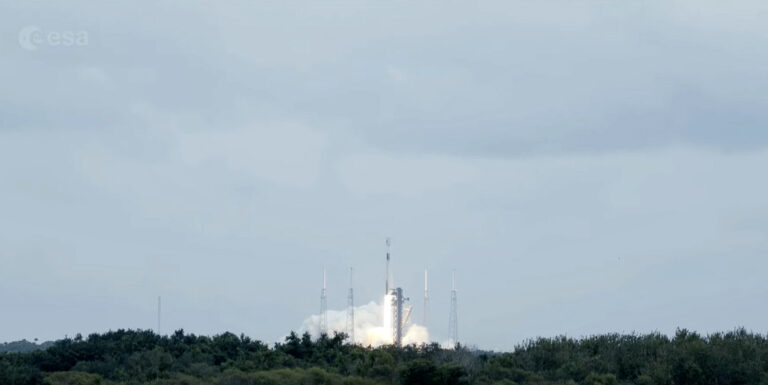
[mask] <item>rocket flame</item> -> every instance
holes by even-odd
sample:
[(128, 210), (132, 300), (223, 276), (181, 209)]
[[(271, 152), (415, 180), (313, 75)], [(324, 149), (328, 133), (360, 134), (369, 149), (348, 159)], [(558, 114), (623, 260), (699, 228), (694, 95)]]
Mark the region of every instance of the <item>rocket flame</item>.
[[(365, 346), (377, 346), (393, 344), (392, 326), (393, 320), (392, 295), (385, 295), (381, 303), (371, 302), (367, 304), (355, 307), (355, 343)], [(405, 327), (402, 341), (404, 345), (428, 343), (429, 335), (426, 327), (414, 324)], [(338, 332), (346, 332), (346, 311), (328, 310), (327, 315), (329, 333)], [(314, 337), (318, 337), (321, 333), (321, 315), (312, 315), (303, 322), (299, 332), (307, 332)]]

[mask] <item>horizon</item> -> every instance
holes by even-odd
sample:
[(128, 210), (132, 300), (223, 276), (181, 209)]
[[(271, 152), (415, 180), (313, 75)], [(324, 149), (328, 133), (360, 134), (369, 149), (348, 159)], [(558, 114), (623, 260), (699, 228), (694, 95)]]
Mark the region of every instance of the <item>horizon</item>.
[[(603, 333), (577, 336), (559, 335), (530, 337), (518, 342), (510, 350), (499, 350), (487, 349), (480, 346), (465, 344), (460, 342), (452, 346), (447, 346), (436, 341), (403, 344), (402, 348), (411, 347), (421, 348), (427, 346), (438, 346), (442, 349), (451, 350), (458, 346), (469, 351), (499, 353), (512, 353), (522, 348), (527, 344), (543, 340), (556, 340), (565, 339), (580, 342), (600, 337), (610, 336), (633, 337), (662, 336), (672, 341), (679, 333), (689, 333), (694, 334), (704, 339), (743, 332), (768, 339), (768, 333), (762, 333), (741, 327), (707, 333), (701, 333), (680, 326), (671, 334), (654, 331), (644, 333), (632, 332), (621, 332)], [(107, 334), (124, 332), (131, 333), (139, 333), (148, 332), (161, 338), (171, 338), (175, 334), (180, 332), (187, 336), (213, 338), (228, 335), (232, 335), (239, 338), (245, 337), (254, 342), (260, 342), (269, 347), (284, 344), (287, 338), (292, 334), (299, 336), (310, 335), (314, 342), (322, 336), (314, 336), (308, 331), (300, 332), (291, 330), (281, 341), (266, 341), (253, 336), (226, 331), (208, 335), (192, 333), (179, 329), (172, 332), (159, 334), (154, 329), (115, 329), (100, 332), (82, 333), (77, 333), (73, 336), (66, 335), (65, 337), (42, 341), (23, 339), (12, 341), (0, 341), (4, 345), (25, 342), (39, 347), (49, 344), (54, 344), (61, 341), (74, 341), (78, 340), (85, 342), (92, 336), (102, 336)], [(393, 348), (395, 344), (383, 345), (377, 345), (355, 343), (355, 345), (365, 348)], [(339, 334), (346, 334), (342, 332), (335, 332), (325, 335), (329, 338)], [(344, 339), (346, 344), (350, 344), (348, 339)]]

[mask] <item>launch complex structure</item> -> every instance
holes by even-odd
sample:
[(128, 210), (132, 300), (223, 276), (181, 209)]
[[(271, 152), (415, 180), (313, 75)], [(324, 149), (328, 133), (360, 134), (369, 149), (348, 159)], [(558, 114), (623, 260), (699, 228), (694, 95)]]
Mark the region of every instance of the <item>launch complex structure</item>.
[(386, 271), (385, 294), (384, 306), (385, 328), (392, 330), (392, 341), (397, 347), (402, 346), (403, 331), (409, 322), (412, 306), (405, 306), (405, 302), (410, 299), (403, 296), (403, 288), (390, 288), (390, 274), (389, 270), (390, 258), (390, 251), (391, 241), (387, 237), (386, 244), (387, 248), (386, 259)]
[[(407, 304), (409, 298), (404, 296), (404, 290), (400, 287), (393, 287), (390, 272), (391, 248), (391, 240), (386, 238), (386, 267), (384, 300), (382, 306), (383, 326), (387, 341), (396, 346), (401, 347), (406, 330), (410, 321), (413, 306)], [(353, 269), (350, 267), (350, 286), (348, 294), (346, 332), (353, 344), (355, 340), (355, 318), (353, 276)], [(450, 341), (454, 343), (458, 342), (457, 297), (455, 285), (455, 271), (452, 276), (451, 305), (449, 317), (449, 327)], [(328, 334), (326, 275), (324, 266), (323, 271), (323, 285), (321, 291), (320, 333)], [(430, 295), (428, 285), (428, 273), (425, 269), (424, 276), (424, 302), (423, 317), (424, 327), (428, 327), (429, 317)]]

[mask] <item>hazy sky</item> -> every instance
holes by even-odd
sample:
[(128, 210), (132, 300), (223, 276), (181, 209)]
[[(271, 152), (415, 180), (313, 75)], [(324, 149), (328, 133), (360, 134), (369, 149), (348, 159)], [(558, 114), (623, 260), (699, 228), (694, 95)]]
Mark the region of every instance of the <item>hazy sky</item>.
[(205, 2), (173, 1), (140, 6), (133, 2), (2, 1), (0, 14), (0, 341), (64, 336), (120, 328), (155, 328), (156, 296), (164, 297), (164, 329), (210, 334), (228, 330), (275, 342), (318, 310), (322, 265), (329, 269), (329, 309), (345, 308), (348, 266), (356, 267), (358, 304), (378, 299), (383, 292), (384, 237), (392, 236), (394, 280), (406, 290), (420, 319), (423, 268), (430, 268), (432, 296), (431, 333), (438, 341), (447, 337), (450, 271), (457, 270), (460, 340), (484, 348), (509, 349), (526, 338), (562, 334), (574, 336), (606, 332), (672, 332), (679, 326), (706, 332), (743, 326), (758, 332), (768, 331), (768, 58), (768, 3), (761, 1), (480, 1), (322, 1)]

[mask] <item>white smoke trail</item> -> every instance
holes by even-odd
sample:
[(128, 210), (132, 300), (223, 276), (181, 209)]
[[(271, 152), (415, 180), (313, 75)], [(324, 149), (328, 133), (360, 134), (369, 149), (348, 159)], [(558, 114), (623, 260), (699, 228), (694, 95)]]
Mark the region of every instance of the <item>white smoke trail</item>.
[[(391, 321), (387, 322), (387, 314), (391, 314), (391, 311), (386, 311), (382, 305), (373, 301), (367, 304), (355, 307), (355, 343), (367, 346), (378, 346), (392, 344)], [(404, 329), (403, 344), (418, 344), (427, 343), (429, 339), (428, 328), (415, 324), (410, 324)], [(328, 310), (327, 314), (328, 324), (328, 333), (339, 332), (346, 332), (346, 310)], [(321, 315), (312, 315), (303, 322), (299, 330), (302, 333), (307, 332), (315, 338), (321, 334)]]

